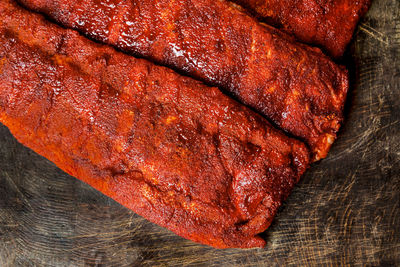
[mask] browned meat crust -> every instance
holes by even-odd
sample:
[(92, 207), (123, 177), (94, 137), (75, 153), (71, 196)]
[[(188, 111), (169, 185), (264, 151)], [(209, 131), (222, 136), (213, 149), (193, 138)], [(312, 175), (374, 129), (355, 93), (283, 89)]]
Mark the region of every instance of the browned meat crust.
[(274, 128), (263, 118), (223, 94), (216, 88), (210, 87), (147, 61), (127, 56), (108, 47), (91, 42), (74, 31), (63, 29), (44, 20), (41, 16), (24, 11), (9, 0), (1, 0), (0, 5), (0, 122), (6, 125), (20, 142), (54, 162), (63, 170), (89, 184), (98, 190), (153, 222), (165, 227), (186, 238), (219, 248), (264, 246), (265, 241), (257, 235), (269, 226), (282, 200), (286, 197), (309, 164), (308, 150), (303, 143), (288, 137)]
[(58, 0), (19, 0), (23, 3), (33, 9), (44, 13), (64, 26), (71, 27), (99, 41), (110, 44), (126, 52), (144, 57), (186, 73), (207, 83), (216, 85), (233, 95), (243, 103), (250, 106), (271, 120), (281, 128), (308, 143), (313, 152), (315, 160), (325, 157), (335, 138), (343, 118), (342, 112), (348, 87), (347, 72), (335, 64), (317, 49), (298, 44), (282, 33), (270, 27), (260, 25), (256, 20), (239, 11), (225, 1), (205, 0), (90, 0), (80, 1)]
[(245, 7), (259, 18), (271, 24), (280, 28), (286, 32), (295, 36), (300, 40), (307, 43), (317, 45), (322, 48), (335, 58), (341, 57), (351, 39), (356, 26), (359, 20), (367, 11), (372, 0), (231, 0)]

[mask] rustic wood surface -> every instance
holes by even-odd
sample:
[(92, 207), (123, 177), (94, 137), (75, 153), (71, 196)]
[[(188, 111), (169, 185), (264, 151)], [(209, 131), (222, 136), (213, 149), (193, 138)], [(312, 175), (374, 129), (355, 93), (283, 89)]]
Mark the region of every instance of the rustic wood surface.
[(169, 231), (147, 221), (86, 185), (61, 171), (50, 162), (19, 144), (4, 126), (0, 126), (0, 266), (190, 266), (202, 266), (221, 265), (232, 266), (333, 265), (378, 266), (400, 266), (400, 0), (375, 0), (369, 12), (360, 24), (346, 58), (351, 71), (352, 85), (346, 110), (347, 120), (328, 158), (312, 166), (281, 209), (273, 224), (265, 234), (268, 244), (264, 249), (240, 250), (236, 249), (218, 250), (197, 244), (179, 237)]

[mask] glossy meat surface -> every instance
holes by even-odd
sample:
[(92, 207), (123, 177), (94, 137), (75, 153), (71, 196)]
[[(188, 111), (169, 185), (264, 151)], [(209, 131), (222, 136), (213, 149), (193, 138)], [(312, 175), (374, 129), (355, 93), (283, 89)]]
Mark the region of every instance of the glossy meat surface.
[(241, 5), (257, 16), (258, 18), (278, 27), (286, 32), (295, 36), (301, 41), (321, 47), (330, 55), (337, 58), (342, 56), (353, 35), (355, 29), (359, 20), (368, 10), (371, 0), (231, 0), (234, 2)]
[(0, 122), (7, 126), (20, 142), (52, 161), (63, 170), (87, 183), (118, 202), (153, 222), (165, 227), (186, 238), (219, 248), (264, 246), (265, 241), (257, 235), (269, 226), (282, 201), (289, 193), (309, 164), (309, 151), (303, 143), (288, 137), (271, 126), (265, 119), (221, 93), (217, 88), (213, 88), (142, 59), (132, 58), (104, 45), (97, 44), (81, 36), (77, 32), (61, 28), (37, 15), (22, 9), (10, 0), (1, 0), (0, 8)]
[(19, 0), (32, 9), (44, 13), (62, 25), (76, 29), (88, 36), (102, 42), (110, 44), (128, 53), (147, 58), (163, 65), (168, 66), (220, 88), (273, 121), (277, 126), (308, 143), (312, 150), (314, 161), (325, 157), (335, 138), (343, 118), (342, 112), (348, 88), (347, 72), (335, 64), (318, 49), (299, 44), (278, 30), (260, 24), (254, 19), (238, 10), (226, 1), (204, 0), (92, 0), (78, 1), (56, 0)]

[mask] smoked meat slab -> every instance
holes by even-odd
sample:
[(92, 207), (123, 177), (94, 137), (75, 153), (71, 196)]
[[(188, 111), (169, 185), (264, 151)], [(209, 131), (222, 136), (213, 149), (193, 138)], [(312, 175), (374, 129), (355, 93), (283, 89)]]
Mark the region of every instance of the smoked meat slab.
[(66, 0), (19, 0), (33, 10), (41, 12), (66, 27), (73, 28), (98, 41), (112, 45), (132, 55), (143, 57), (162, 65), (167, 66), (212, 85), (216, 86), (271, 120), (275, 125), (306, 142), (313, 152), (313, 160), (317, 160), (326, 156), (343, 119), (343, 110), (348, 87), (347, 71), (334, 63), (318, 49), (297, 43), (285, 34), (271, 27), (264, 26), (226, 1), (214, 0), (98, 0), (71, 1)]
[(264, 246), (266, 242), (258, 235), (269, 226), (282, 201), (289, 193), (309, 164), (309, 152), (304, 143), (288, 137), (273, 127), (262, 117), (223, 94), (219, 90), (142, 59), (137, 59), (118, 52), (110, 47), (92, 42), (74, 31), (62, 28), (45, 20), (42, 16), (26, 11), (10, 0), (1, 0), (0, 8), (0, 120), (20, 142), (52, 161), (63, 170), (88, 184), (149, 220), (167, 228), (188, 239), (219, 248), (236, 247), (246, 248)]
[(241, 5), (247, 9), (258, 18), (275, 26), (290, 34), (294, 35), (297, 39), (307, 43), (319, 46), (331, 56), (338, 58), (342, 56), (353, 35), (355, 29), (359, 20), (367, 11), (370, 5), (371, 0), (233, 0), (233, 2)]

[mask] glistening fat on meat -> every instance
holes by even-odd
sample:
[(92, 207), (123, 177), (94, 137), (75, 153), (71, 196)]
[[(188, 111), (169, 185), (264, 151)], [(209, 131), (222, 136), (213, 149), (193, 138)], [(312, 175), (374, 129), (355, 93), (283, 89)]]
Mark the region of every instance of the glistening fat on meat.
[(73, 28), (96, 40), (112, 45), (125, 52), (143, 57), (178, 70), (207, 83), (215, 85), (265, 116), (282, 129), (306, 142), (311, 148), (314, 160), (326, 157), (342, 121), (344, 104), (348, 88), (347, 71), (334, 63), (318, 49), (297, 43), (291, 38), (277, 30), (260, 24), (253, 18), (238, 10), (227, 1), (203, 0), (181, 0), (177, 1), (161, 0), (92, 0), (80, 1), (58, 0), (18, 0), (31, 9), (42, 12), (64, 26)]
[(109, 47), (91, 42), (74, 31), (64, 29), (46, 21), (43, 17), (24, 10), (10, 0), (1, 0), (0, 8), (0, 120), (20, 142), (52, 161), (60, 168), (83, 181), (149, 220), (167, 228), (186, 238), (219, 248), (234, 247), (256, 247), (265, 245), (265, 241), (258, 235), (269, 226), (282, 201), (289, 193), (309, 164), (309, 151), (303, 143), (288, 137), (271, 126), (265, 119), (221, 93), (217, 88), (207, 87), (201, 83), (144, 60), (131, 57), (116, 51)]

